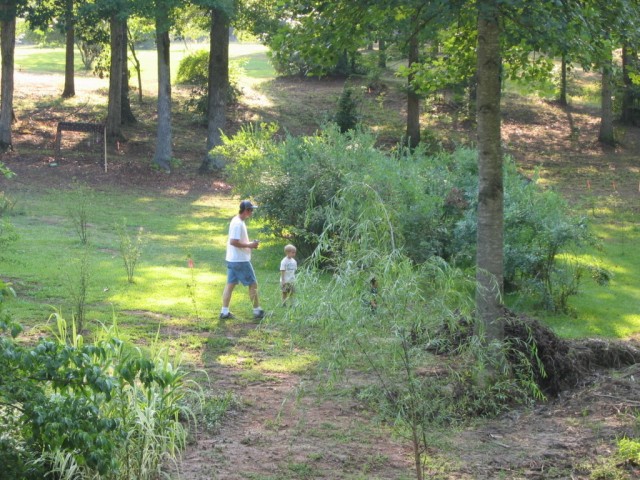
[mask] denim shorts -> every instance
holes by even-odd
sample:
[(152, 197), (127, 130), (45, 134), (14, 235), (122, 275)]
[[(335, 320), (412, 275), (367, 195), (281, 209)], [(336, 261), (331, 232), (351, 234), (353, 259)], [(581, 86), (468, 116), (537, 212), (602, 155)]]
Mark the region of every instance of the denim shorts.
[(242, 283), (245, 287), (257, 283), (257, 282), (254, 270), (250, 262), (227, 262), (227, 283), (232, 284)]

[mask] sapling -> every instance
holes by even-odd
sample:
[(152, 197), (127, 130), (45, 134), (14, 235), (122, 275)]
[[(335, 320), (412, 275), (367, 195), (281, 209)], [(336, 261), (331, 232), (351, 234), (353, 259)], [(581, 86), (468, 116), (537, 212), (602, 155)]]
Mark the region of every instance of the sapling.
[(84, 327), (86, 304), (89, 291), (91, 272), (91, 268), (88, 248), (85, 246), (79, 257), (71, 264), (69, 269), (65, 271), (66, 273), (66, 284), (71, 303), (72, 317), (73, 323), (77, 332), (82, 332)]
[(88, 210), (91, 204), (92, 198), (92, 193), (90, 189), (83, 186), (79, 186), (74, 191), (67, 210), (69, 217), (82, 245), (88, 244), (89, 240), (89, 215)]
[(194, 262), (190, 254), (187, 260), (187, 265), (189, 269), (190, 273), (190, 282), (186, 284), (187, 290), (192, 303), (197, 320), (200, 320), (199, 310), (198, 307), (196, 294), (197, 288), (197, 282), (195, 270)]
[(134, 272), (142, 253), (145, 242), (143, 227), (138, 227), (135, 237), (133, 239), (127, 229), (126, 219), (123, 219), (122, 223), (115, 226), (119, 236), (119, 248), (127, 275), (128, 283), (134, 283)]

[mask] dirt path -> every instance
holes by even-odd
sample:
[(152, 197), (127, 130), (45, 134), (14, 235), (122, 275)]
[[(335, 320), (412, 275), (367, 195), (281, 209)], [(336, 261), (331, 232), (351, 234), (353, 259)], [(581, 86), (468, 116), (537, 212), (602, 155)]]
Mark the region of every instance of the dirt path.
[[(261, 379), (247, 380), (241, 365), (231, 367), (212, 362), (206, 369), (217, 392), (233, 392), (242, 407), (231, 411), (217, 432), (201, 431), (197, 440), (188, 447), (180, 471), (184, 478), (192, 480), (217, 479), (231, 480), (262, 479), (415, 479), (410, 441), (392, 435), (391, 429), (373, 421), (371, 413), (345, 389), (330, 396), (317, 394), (317, 380), (305, 376), (273, 374)], [(454, 480), (473, 479), (589, 479), (600, 458), (609, 458), (615, 451), (616, 439), (637, 435), (637, 411), (640, 406), (640, 364), (618, 371), (603, 371), (586, 380), (585, 384), (531, 410), (516, 410), (494, 420), (478, 420), (477, 425), (458, 431), (454, 430), (429, 448), (425, 478)], [(253, 325), (245, 323), (225, 338), (232, 342), (238, 340)], [(640, 466), (627, 464), (628, 478), (639, 478)]]
[[(183, 478), (192, 480), (217, 479), (233, 480), (256, 479), (300, 479), (304, 478), (325, 479), (394, 479), (411, 478), (411, 452), (406, 441), (393, 438), (389, 429), (374, 422), (369, 411), (351, 397), (343, 394), (321, 395), (317, 392), (317, 381), (305, 375), (268, 373), (259, 379), (248, 379), (239, 359), (238, 366), (225, 366), (215, 361), (204, 366), (215, 389), (211, 394), (230, 392), (239, 400), (240, 407), (232, 410), (217, 432), (213, 433), (202, 430), (196, 442), (189, 446), (180, 469)], [(225, 333), (226, 340), (234, 344), (251, 329), (256, 328), (253, 324), (236, 325)]]

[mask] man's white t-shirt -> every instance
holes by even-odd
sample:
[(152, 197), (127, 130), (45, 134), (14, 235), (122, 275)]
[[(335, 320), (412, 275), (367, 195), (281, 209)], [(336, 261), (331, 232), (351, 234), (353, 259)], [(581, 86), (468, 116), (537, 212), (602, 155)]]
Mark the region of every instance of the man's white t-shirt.
[(287, 257), (284, 257), (280, 265), (280, 271), (284, 271), (283, 280), (284, 283), (290, 283), (294, 282), (295, 278), (295, 274), (297, 267), (297, 263), (295, 259)]
[(239, 248), (234, 246), (230, 243), (232, 239), (239, 240), (244, 243), (248, 243), (249, 239), (247, 229), (245, 223), (239, 216), (235, 216), (230, 222), (226, 256), (226, 261), (231, 262), (249, 262), (251, 259), (251, 248)]

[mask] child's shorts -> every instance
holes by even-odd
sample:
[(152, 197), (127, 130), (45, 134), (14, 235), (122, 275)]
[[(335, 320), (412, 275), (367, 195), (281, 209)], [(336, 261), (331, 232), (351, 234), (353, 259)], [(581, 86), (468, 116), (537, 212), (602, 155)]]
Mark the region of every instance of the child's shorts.
[(294, 293), (295, 289), (295, 288), (293, 283), (285, 283), (281, 285), (281, 289), (283, 293), (290, 294)]

